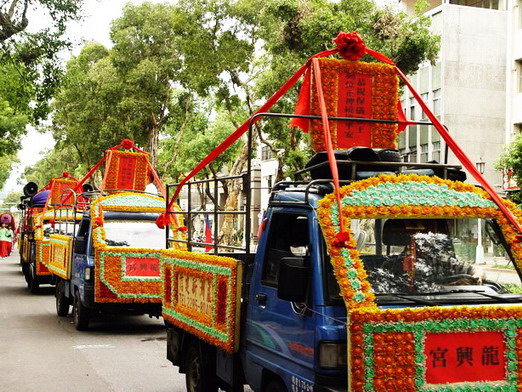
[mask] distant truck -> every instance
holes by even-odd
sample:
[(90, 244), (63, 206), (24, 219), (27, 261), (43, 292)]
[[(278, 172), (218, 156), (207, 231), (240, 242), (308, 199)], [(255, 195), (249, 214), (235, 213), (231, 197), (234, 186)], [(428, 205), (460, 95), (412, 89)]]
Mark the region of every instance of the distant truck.
[(164, 247), (164, 234), (154, 223), (160, 212), (164, 210), (165, 201), (163, 197), (144, 192), (145, 186), (157, 177), (148, 159), (148, 154), (137, 150), (131, 141), (125, 141), (120, 145), (109, 149), (101, 161), (106, 163), (104, 182), (100, 190), (85, 192), (77, 192), (93, 171), (84, 177), (63, 201), (72, 204), (75, 212), (82, 212), (81, 220), (71, 227), (68, 221), (57, 218), (53, 232), (49, 237), (50, 247), (50, 257), (46, 265), (56, 279), (56, 308), (58, 316), (66, 316), (73, 305), (73, 320), (77, 330), (86, 330), (91, 319), (99, 313), (120, 313), (161, 315), (161, 284), (159, 262), (159, 249)]
[[(359, 391), (519, 391), (522, 301), (521, 286), (522, 249), (518, 224), (522, 213), (515, 206), (474, 185), (463, 184), (466, 174), (458, 165), (404, 162), (394, 146), (395, 128), (388, 145), (353, 147), (316, 153), (304, 171), (307, 180), (280, 182), (273, 187), (267, 209), (260, 223), (258, 245), (252, 244), (251, 228), (258, 218), (252, 214), (250, 171), (235, 180), (242, 184), (242, 202), (236, 210), (224, 210), (218, 205), (206, 213), (199, 206), (207, 204), (190, 198), (184, 212), (167, 211), (157, 223), (172, 222), (173, 215), (187, 217), (187, 250), (171, 249), (162, 252), (163, 314), (167, 327), (167, 358), (186, 375), (186, 391), (242, 391), (245, 384), (258, 392)], [(353, 85), (330, 82), (330, 86), (348, 86), (343, 97), (367, 94), (359, 89), (370, 72), (358, 63), (335, 60), (321, 64), (323, 74), (334, 80), (332, 68), (351, 67), (343, 77)], [(492, 264), (481, 266), (474, 263), (476, 247), (483, 242), (492, 253), (510, 262), (511, 270), (498, 271)], [(196, 242), (194, 233), (196, 217), (203, 213), (212, 217), (214, 241)], [(232, 214), (242, 241), (222, 243), (219, 229)], [(220, 181), (229, 179), (185, 181), (189, 195), (205, 181), (215, 190), (212, 200), (219, 200)], [(331, 121), (365, 123), (364, 118), (338, 114)], [(383, 128), (362, 126), (359, 130), (376, 140)], [(302, 117), (318, 123), (314, 113)], [(181, 242), (170, 237), (169, 247)], [(465, 159), (467, 171), (477, 174)], [(369, 118), (376, 123), (391, 121)], [(178, 183), (167, 188), (179, 189)], [(258, 116), (278, 116), (267, 113)]]
[(60, 177), (53, 178), (48, 185), (39, 191), (37, 184), (31, 182), (24, 187), (24, 191), (19, 208), (22, 212), (18, 240), (20, 259), (23, 273), (30, 291), (34, 294), (39, 292), (40, 285), (45, 284), (55, 285), (55, 278), (46, 266), (49, 262), (50, 252), (50, 244), (49, 235), (53, 230), (55, 222), (58, 217), (68, 223), (68, 227), (74, 227), (74, 220), (81, 219), (81, 215), (72, 216), (72, 206), (62, 206), (59, 199), (65, 189), (71, 189), (77, 184), (77, 180), (71, 177), (66, 172)]

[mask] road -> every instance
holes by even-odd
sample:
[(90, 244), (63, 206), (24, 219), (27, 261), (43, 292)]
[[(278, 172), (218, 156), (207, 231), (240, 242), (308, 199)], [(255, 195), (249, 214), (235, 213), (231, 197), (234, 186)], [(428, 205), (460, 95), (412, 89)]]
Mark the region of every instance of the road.
[(62, 392), (66, 391), (85, 392), (132, 392), (136, 391), (159, 392), (185, 392), (184, 378), (166, 358), (166, 335), (162, 319), (151, 319), (146, 316), (116, 316), (94, 319), (88, 332), (75, 331), (70, 314), (67, 318), (57, 317), (55, 309), (54, 288), (43, 286), (40, 294), (32, 295), (27, 288), (18, 260), (16, 249), (10, 257), (0, 260), (0, 392)]

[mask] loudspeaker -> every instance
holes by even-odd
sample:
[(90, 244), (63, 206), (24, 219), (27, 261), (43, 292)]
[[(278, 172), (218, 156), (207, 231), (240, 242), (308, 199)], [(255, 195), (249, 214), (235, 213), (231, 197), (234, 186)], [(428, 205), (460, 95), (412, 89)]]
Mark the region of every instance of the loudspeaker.
[(38, 186), (37, 184), (33, 182), (30, 182), (26, 184), (23, 189), (23, 192), (25, 196), (30, 197), (34, 196), (38, 191)]
[(88, 192), (92, 192), (94, 189), (92, 185), (90, 184), (83, 184), (83, 191), (84, 193)]

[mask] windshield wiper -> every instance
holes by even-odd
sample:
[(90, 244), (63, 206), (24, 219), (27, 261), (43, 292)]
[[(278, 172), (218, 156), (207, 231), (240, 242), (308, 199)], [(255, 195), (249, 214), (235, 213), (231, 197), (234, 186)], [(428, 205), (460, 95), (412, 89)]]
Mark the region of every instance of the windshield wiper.
[(449, 293), (472, 293), (481, 295), (485, 297), (497, 300), (498, 302), (513, 303), (522, 302), (522, 295), (518, 295), (513, 297), (508, 297), (491, 294), (487, 294), (486, 292), (479, 290), (454, 289), (456, 290), (450, 290), (446, 292)]
[(415, 303), (430, 306), (437, 306), (440, 304), (439, 303), (422, 299), (409, 297), (412, 296), (417, 296), (417, 294), (413, 294), (391, 293), (376, 293), (375, 295), (378, 297), (390, 296), (391, 297), (407, 300)]

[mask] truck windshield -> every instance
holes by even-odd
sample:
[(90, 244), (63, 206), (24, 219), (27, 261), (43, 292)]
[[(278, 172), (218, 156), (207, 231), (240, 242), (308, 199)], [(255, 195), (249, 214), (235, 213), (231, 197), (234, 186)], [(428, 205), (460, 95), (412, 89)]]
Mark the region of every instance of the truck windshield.
[(143, 248), (160, 249), (165, 247), (165, 234), (163, 230), (159, 229), (153, 220), (105, 220), (104, 224), (105, 234), (105, 241), (108, 246), (117, 247)]
[[(423, 295), (434, 293), (476, 290), (496, 294), (522, 292), (521, 280), (500, 232), (494, 222), (480, 219), (363, 219), (351, 221), (351, 230), (356, 241), (356, 247), (367, 274), (374, 293), (379, 296), (388, 294)], [(331, 293), (339, 291), (332, 288)]]

